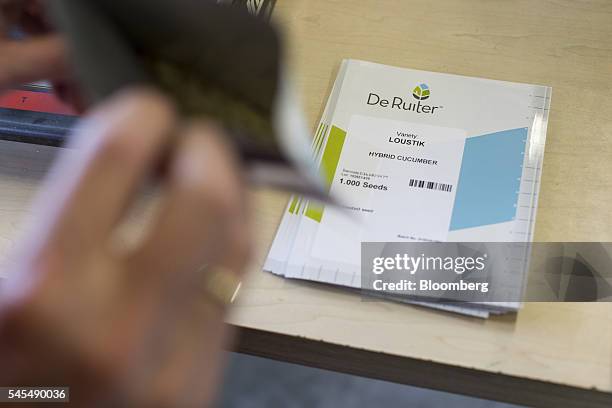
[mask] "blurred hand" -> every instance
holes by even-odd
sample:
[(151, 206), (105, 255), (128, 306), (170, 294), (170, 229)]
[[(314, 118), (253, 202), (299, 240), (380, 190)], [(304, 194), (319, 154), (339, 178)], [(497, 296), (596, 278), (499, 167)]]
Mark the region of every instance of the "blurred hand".
[[(46, 18), (42, 5), (45, 1), (29, 0), (0, 0), (0, 90), (8, 87), (42, 79), (55, 80), (64, 80), (67, 76), (66, 47), (60, 36), (52, 32)], [(18, 41), (10, 38), (10, 34), (16, 27), (27, 35), (26, 39)]]
[[(9, 280), (0, 299), (0, 385), (66, 385), (71, 387), (71, 402), (89, 406), (95, 401), (103, 406), (190, 406), (210, 403), (213, 397), (228, 331), (224, 323), (224, 305), (215, 301), (203, 287), (210, 269), (222, 268), (239, 276), (247, 260), (248, 244), (243, 188), (234, 156), (223, 142), (219, 129), (204, 122), (179, 123), (168, 100), (153, 91), (139, 90), (116, 96), (84, 119), (78, 131), (88, 133), (87, 137), (77, 137), (81, 144), (74, 160), (60, 160), (38, 202), (37, 217), (18, 254), (16, 269), (9, 271)], [(170, 144), (172, 149), (164, 179), (160, 206), (139, 246), (129, 251), (116, 245), (113, 234), (133, 199), (137, 188), (168, 153)]]

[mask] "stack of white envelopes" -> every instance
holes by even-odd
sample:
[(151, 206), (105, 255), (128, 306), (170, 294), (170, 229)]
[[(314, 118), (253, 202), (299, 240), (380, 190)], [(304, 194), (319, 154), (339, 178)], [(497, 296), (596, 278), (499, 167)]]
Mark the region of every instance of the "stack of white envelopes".
[[(551, 87), (508, 82), (407, 69), (354, 60), (345, 60), (342, 64), (313, 141), (313, 153), (331, 196), (339, 205), (326, 205), (297, 195), (290, 199), (264, 267), (266, 271), (289, 278), (314, 281), (357, 289), (361, 287), (361, 242), (530, 242), (533, 235), (551, 94)], [(491, 307), (484, 304), (454, 304), (417, 300), (407, 297), (403, 301), (487, 318), (491, 312), (511, 311), (520, 308), (520, 302), (508, 302)]]

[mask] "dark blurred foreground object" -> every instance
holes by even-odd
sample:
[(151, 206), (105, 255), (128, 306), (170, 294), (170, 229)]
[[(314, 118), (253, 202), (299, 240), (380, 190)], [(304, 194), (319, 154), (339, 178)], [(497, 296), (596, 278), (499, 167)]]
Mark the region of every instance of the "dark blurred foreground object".
[(57, 0), (49, 2), (53, 23), (66, 36), (80, 89), (87, 103), (93, 105), (121, 89), (136, 85), (151, 85), (160, 88), (173, 99), (185, 117), (201, 117), (215, 120), (221, 123), (249, 168), (248, 175), (252, 182), (288, 189), (318, 197), (322, 197), (319, 181), (310, 159), (310, 136), (283, 70), (280, 36), (266, 19), (254, 17), (247, 9), (254, 11), (269, 10), (271, 2), (243, 1), (241, 7), (224, 5), (228, 1), (206, 0), (121, 0)]
[(308, 132), (290, 91), (288, 81), (283, 70), (280, 37), (268, 21), (255, 17), (242, 8), (221, 6), (214, 0), (56, 0), (49, 4), (56, 27), (65, 34), (81, 91), (86, 101), (95, 104), (121, 89), (137, 85), (150, 85), (160, 88), (175, 101), (183, 116), (213, 119), (222, 124), (249, 169), (248, 175), (252, 182), (290, 189), (315, 196), (324, 195), (310, 159)]
[[(0, 140), (7, 140), (55, 146), (62, 146), (67, 139), (70, 130), (77, 120), (77, 112), (58, 98), (50, 84), (41, 82), (24, 85), (10, 90), (3, 91), (0, 95)], [(17, 40), (24, 37), (22, 28), (31, 34), (39, 34), (48, 33), (51, 29), (49, 23), (43, 14), (33, 16), (26, 8), (29, 3), (24, 1), (10, 3), (5, 7), (13, 7), (13, 14), (16, 21), (11, 22), (9, 36)], [(216, 0), (217, 4), (233, 7), (245, 10), (254, 15), (267, 20), (270, 16), (276, 2), (275, 0)]]
[(253, 16), (241, 9), (219, 6), (216, 1), (207, 0), (55, 0), (50, 5), (57, 28), (66, 35), (81, 91), (89, 104), (95, 104), (121, 89), (136, 85), (151, 85), (160, 87), (173, 98), (185, 116), (202, 116), (219, 120), (230, 130), (245, 159), (281, 160), (272, 125), (273, 104), (276, 96), (279, 77), (280, 51), (279, 37), (269, 23)]

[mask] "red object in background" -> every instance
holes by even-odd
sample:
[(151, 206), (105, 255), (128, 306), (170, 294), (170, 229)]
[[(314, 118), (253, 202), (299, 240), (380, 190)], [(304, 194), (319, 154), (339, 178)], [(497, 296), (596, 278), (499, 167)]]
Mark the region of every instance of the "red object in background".
[(46, 84), (32, 83), (0, 93), (0, 140), (55, 146), (63, 146), (70, 131), (79, 118), (75, 110), (65, 104), (53, 93), (53, 89)]
[(6, 108), (55, 114), (70, 115), (78, 115), (70, 106), (65, 104), (60, 100), (51, 92), (23, 90), (11, 90), (4, 93), (0, 94), (0, 108)]

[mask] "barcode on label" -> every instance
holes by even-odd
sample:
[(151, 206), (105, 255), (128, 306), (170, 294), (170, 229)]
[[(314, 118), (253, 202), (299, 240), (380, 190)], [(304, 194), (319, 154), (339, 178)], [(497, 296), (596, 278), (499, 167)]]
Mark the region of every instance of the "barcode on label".
[(453, 185), (429, 181), (413, 179), (410, 179), (409, 184), (410, 187), (424, 188), (426, 189), (443, 191), (448, 192), (452, 192)]

